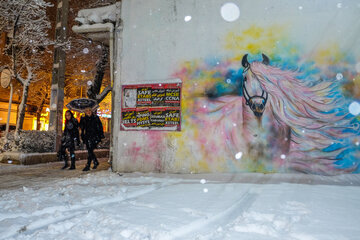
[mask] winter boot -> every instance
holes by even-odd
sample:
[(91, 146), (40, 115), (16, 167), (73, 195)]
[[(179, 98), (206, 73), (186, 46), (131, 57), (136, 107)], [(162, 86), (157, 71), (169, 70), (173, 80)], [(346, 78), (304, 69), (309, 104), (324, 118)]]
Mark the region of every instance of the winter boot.
[(68, 157), (67, 156), (63, 156), (64, 160), (64, 164), (65, 163), (63, 167), (61, 169), (63, 170), (67, 168), (68, 168), (69, 164), (68, 166)]
[(69, 169), (69, 170), (73, 170), (76, 169), (75, 166), (75, 157), (72, 157), (71, 160), (71, 165)]
[(96, 169), (98, 167), (99, 163), (97, 159), (95, 157), (94, 162), (93, 170), (94, 169)]
[(91, 159), (88, 158), (88, 159), (87, 163), (85, 167), (82, 171), (89, 171), (90, 169)]

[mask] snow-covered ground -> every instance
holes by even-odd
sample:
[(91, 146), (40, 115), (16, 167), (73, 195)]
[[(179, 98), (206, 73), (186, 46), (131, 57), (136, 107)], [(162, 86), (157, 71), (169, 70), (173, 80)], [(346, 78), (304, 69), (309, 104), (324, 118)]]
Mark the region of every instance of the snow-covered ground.
[(145, 174), (136, 173), (121, 175), (110, 171), (99, 171), (50, 182), (38, 187), (24, 187), (20, 189), (0, 189), (0, 239), (116, 239), (139, 240), (196, 239), (200, 240), (211, 239), (221, 240), (226, 239), (256, 240), (258, 239), (313, 240), (323, 239), (330, 240), (360, 239), (360, 177), (356, 175), (347, 175), (331, 177), (296, 174), (222, 174), (183, 175)]

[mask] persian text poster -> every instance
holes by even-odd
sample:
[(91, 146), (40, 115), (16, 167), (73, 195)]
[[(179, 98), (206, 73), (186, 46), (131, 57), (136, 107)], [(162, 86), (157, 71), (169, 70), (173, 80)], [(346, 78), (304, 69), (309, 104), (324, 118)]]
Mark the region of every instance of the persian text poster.
[(121, 130), (156, 130), (181, 131), (181, 90), (182, 84), (180, 79), (173, 79), (162, 82), (145, 84), (134, 84), (122, 85)]

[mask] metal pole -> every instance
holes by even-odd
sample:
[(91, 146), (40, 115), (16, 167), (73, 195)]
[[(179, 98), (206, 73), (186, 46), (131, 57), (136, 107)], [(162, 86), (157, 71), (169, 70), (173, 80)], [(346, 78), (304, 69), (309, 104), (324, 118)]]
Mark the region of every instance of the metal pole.
[(6, 141), (8, 139), (9, 127), (10, 118), (11, 110), (12, 101), (13, 93), (13, 86), (11, 82), (10, 83), (10, 96), (8, 110), (7, 121), (6, 128), (5, 137)]

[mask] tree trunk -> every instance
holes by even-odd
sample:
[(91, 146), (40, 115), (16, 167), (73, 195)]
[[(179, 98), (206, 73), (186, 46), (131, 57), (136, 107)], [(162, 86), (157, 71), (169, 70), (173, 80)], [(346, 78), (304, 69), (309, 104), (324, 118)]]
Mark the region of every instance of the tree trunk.
[(28, 92), (30, 83), (30, 81), (27, 81), (23, 86), (23, 90), (21, 103), (20, 103), (19, 107), (19, 111), (18, 115), (16, 128), (15, 135), (18, 136), (19, 136), (19, 131), (22, 130), (25, 116), (26, 105), (28, 96)]
[(102, 48), (102, 54), (101, 59), (97, 62), (96, 66), (97, 72), (96, 70), (96, 74), (91, 86), (90, 87), (87, 92), (87, 94), (88, 98), (96, 100), (96, 97), (100, 92), (101, 87), (103, 78), (105, 72), (105, 68), (108, 61), (108, 57), (109, 49), (108, 47), (103, 45)]
[(37, 120), (36, 124), (37, 122), (36, 129), (38, 131), (39, 131), (41, 127), (40, 119), (41, 117), (41, 111), (37, 111), (36, 116), (36, 122)]
[(45, 104), (45, 99), (47, 98), (48, 94), (46, 93), (43, 98), (39, 106), (38, 105), (37, 114), (37, 125), (36, 130), (40, 130), (41, 125), (40, 122), (41, 113), (43, 108), (44, 102)]

